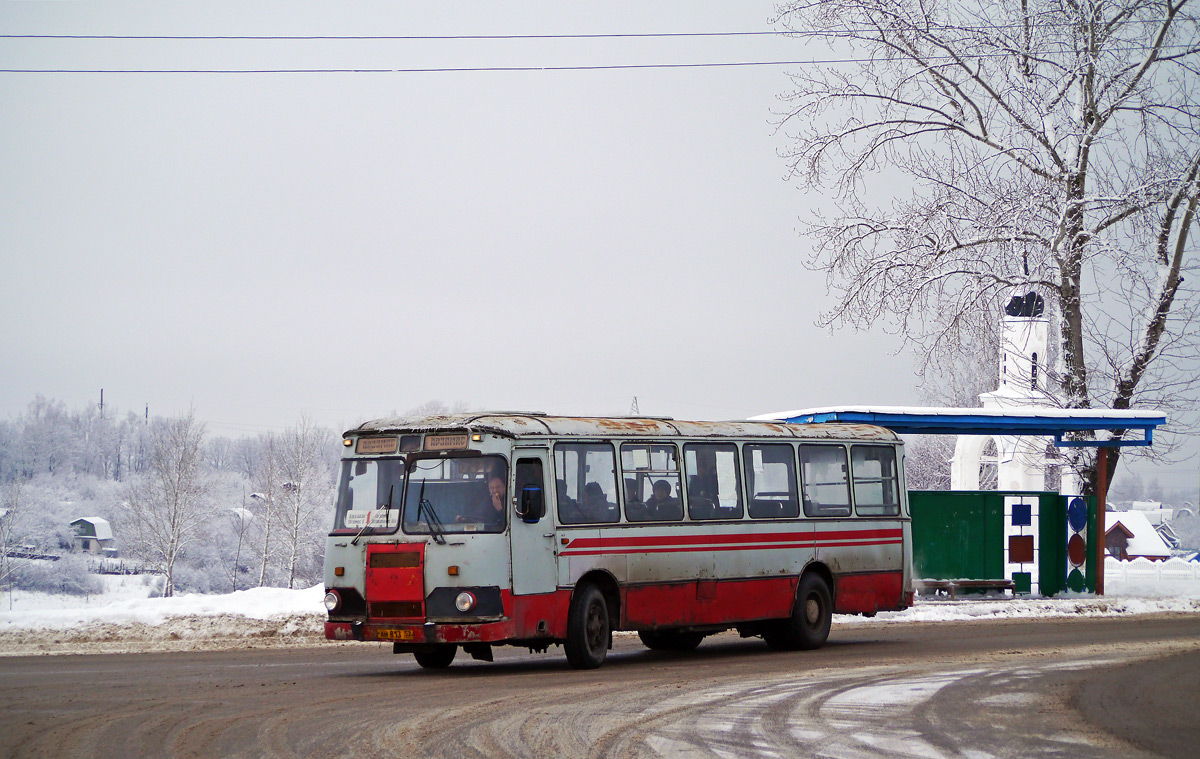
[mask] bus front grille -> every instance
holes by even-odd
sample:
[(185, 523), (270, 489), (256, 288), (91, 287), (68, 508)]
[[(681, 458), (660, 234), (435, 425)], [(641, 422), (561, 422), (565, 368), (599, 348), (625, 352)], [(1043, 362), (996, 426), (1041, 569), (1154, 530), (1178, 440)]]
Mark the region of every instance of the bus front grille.
[(398, 618), (420, 618), (424, 615), (421, 602), (411, 601), (389, 601), (387, 602), (377, 602), (369, 603), (370, 617)]

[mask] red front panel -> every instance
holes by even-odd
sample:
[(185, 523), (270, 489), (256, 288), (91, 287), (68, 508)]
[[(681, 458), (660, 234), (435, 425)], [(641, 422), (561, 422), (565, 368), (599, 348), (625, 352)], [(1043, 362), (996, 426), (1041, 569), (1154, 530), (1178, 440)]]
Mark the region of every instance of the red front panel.
[(404, 618), (424, 618), (424, 596), (423, 559), (425, 545), (421, 543), (410, 544), (371, 544), (367, 546), (367, 560), (365, 586), (369, 617)]

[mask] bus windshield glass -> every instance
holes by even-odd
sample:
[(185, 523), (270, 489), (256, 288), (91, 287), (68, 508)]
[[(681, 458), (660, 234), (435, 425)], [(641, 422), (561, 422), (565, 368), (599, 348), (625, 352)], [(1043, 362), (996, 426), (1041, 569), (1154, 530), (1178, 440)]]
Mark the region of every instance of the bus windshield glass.
[(403, 526), (405, 532), (412, 534), (431, 534), (437, 537), (445, 533), (478, 532), (501, 532), (505, 528), (507, 511), (507, 463), (500, 456), (473, 456), (457, 458), (418, 459), (411, 462), (406, 487)]
[(337, 531), (392, 532), (398, 527), (400, 506), (405, 474), (405, 461), (401, 458), (367, 460), (343, 460), (339, 481), (337, 507), (333, 529)]

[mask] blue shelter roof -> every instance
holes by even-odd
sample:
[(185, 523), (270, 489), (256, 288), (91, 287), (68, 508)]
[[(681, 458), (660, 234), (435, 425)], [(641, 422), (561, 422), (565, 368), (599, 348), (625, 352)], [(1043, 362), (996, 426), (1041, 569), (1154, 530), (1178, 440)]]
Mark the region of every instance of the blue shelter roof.
[[(1053, 436), (1057, 447), (1102, 447), (1151, 446), (1155, 427), (1166, 424), (1167, 417), (1160, 412), (1104, 409), (1063, 409), (1044, 407), (1016, 407), (1005, 409), (917, 407), (888, 407), (848, 406), (798, 410), (761, 415), (751, 418), (756, 421), (781, 421), (795, 423), (839, 422), (872, 424), (890, 429), (899, 434), (1006, 435)], [(1075, 432), (1124, 431), (1142, 430), (1143, 438), (1066, 440), (1063, 435)]]

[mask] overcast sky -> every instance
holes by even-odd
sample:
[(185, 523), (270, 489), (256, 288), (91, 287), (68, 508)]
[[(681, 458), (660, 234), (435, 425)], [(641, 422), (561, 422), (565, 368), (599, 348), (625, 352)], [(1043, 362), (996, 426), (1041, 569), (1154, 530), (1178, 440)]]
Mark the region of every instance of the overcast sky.
[[(486, 408), (622, 415), (637, 395), (641, 412), (687, 418), (734, 418), (777, 410), (837, 404), (911, 404), (919, 402), (912, 357), (884, 332), (828, 334), (812, 323), (832, 303), (822, 276), (802, 267), (810, 246), (797, 232), (797, 217), (809, 199), (785, 180), (772, 114), (788, 84), (786, 65), (746, 67), (513, 72), (0, 74), (0, 320), (0, 417), (20, 413), (37, 392), (78, 407), (100, 397), (121, 410), (169, 415), (193, 408), (216, 434), (239, 435), (284, 427), (302, 416), (338, 428), (435, 399)], [(394, 4), (207, 3), (203, 5), (7, 3), (0, 9), (0, 33), (120, 35), (466, 35), (769, 31), (773, 3), (458, 3), (397, 9)], [(113, 69), (445, 68), (805, 60), (825, 53), (796, 40), (748, 35), (734, 38), (366, 41), (0, 40), (0, 68)]]

